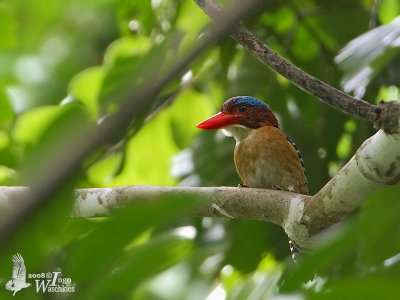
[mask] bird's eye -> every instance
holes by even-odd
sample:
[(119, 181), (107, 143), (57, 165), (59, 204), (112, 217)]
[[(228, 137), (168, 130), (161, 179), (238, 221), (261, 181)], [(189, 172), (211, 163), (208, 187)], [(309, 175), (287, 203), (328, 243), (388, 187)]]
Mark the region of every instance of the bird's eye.
[(243, 113), (247, 112), (248, 108), (246, 105), (242, 105), (239, 107), (239, 111), (242, 113)]

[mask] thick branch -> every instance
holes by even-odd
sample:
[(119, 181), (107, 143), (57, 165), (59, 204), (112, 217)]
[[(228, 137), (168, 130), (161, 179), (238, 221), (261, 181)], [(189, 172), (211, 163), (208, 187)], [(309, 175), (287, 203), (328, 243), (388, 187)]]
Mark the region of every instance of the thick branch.
[[(246, 29), (239, 25), (235, 25), (230, 32), (230, 36), (239, 43), (259, 60), (305, 91), (336, 108), (344, 112), (364, 119), (372, 123), (376, 122), (382, 109), (363, 100), (359, 100), (315, 78), (289, 62), (271, 49)], [(198, 6), (217, 23), (226, 18), (226, 12), (213, 0), (195, 0)]]
[[(254, 219), (266, 221), (281, 225), (284, 223), (285, 216), (287, 216), (290, 203), (294, 198), (300, 198), (304, 200), (312, 197), (309, 196), (296, 194), (284, 191), (247, 188), (225, 187), (182, 187), (160, 186), (141, 186), (126, 186), (110, 188), (97, 188), (79, 189), (75, 191), (75, 200), (71, 215), (73, 218), (87, 218), (109, 216), (114, 210), (130, 203), (156, 201), (161, 198), (165, 199), (166, 195), (173, 197), (175, 196), (186, 197), (189, 199), (198, 199), (188, 213), (189, 216), (210, 217), (225, 217)], [(8, 209), (15, 209), (18, 205), (22, 205), (29, 193), (29, 188), (25, 187), (0, 187), (0, 206), (3, 210)]]
[[(189, 187), (129, 186), (112, 188), (76, 189), (76, 197), (72, 213), (72, 217), (86, 217), (107, 216), (115, 209), (130, 203), (155, 201), (166, 196), (187, 196), (188, 200), (197, 199), (188, 215), (206, 217), (226, 217), (256, 219), (275, 223), (282, 227), (291, 238), (301, 247), (310, 247), (318, 236), (329, 226), (342, 220), (347, 214), (360, 205), (363, 200), (374, 191), (390, 184), (397, 183), (400, 179), (400, 134), (388, 134), (381, 130), (364, 143), (348, 163), (314, 196), (308, 196), (282, 191), (262, 189), (223, 187)], [(3, 212), (7, 208), (13, 210), (25, 202), (29, 192), (28, 188), (20, 187), (0, 187), (0, 204)]]

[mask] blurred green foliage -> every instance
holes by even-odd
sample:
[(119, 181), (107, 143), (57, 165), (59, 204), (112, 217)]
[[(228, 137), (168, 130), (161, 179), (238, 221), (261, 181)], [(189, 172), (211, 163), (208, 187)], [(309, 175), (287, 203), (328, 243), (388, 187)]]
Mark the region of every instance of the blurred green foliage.
[[(400, 291), (399, 244), (399, 185), (379, 191), (367, 199), (363, 206), (297, 264), (291, 263), (286, 237), (282, 229), (274, 225), (255, 221), (182, 218), (182, 199), (168, 199), (168, 207), (163, 201), (146, 205), (132, 205), (111, 217), (80, 220), (69, 218), (73, 188), (130, 185), (236, 186), (240, 182), (233, 164), (233, 139), (227, 139), (221, 133), (195, 129), (197, 123), (217, 112), (224, 100), (235, 95), (251, 95), (266, 101), (278, 117), (284, 132), (296, 142), (304, 158), (312, 194), (319, 190), (352, 155), (365, 139), (374, 133), (371, 125), (338, 112), (308, 95), (265, 67), (228, 37), (224, 37), (205, 51), (180, 78), (172, 78), (158, 98), (146, 104), (146, 109), (133, 120), (130, 129), (115, 133), (115, 137), (85, 160), (80, 171), (41, 210), (19, 224), (19, 231), (0, 247), (0, 283), (2, 287), (11, 277), (11, 255), (18, 252), (24, 257), (28, 274), (59, 270), (74, 282), (76, 292), (63, 295), (35, 293), (34, 287), (21, 290), (14, 298), (128, 299), (205, 299), (260, 299), (289, 294), (295, 299), (377, 299), (397, 299)], [(135, 93), (143, 87), (151, 88), (152, 84), (209, 32), (209, 19), (192, 1), (174, 0), (134, 1), (111, 0), (50, 1), (15, 0), (0, 2), (0, 185), (21, 185), (38, 183), (44, 174), (58, 167), (58, 162), (69, 153), (71, 144), (79, 142), (71, 132), (84, 130), (116, 110), (124, 98), (135, 102)], [(372, 19), (376, 25), (390, 23), (399, 13), (398, 1), (386, 0), (326, 1), (310, 0), (262, 1), (257, 10), (243, 20), (243, 24), (274, 49), (304, 70), (334, 86), (338, 86), (342, 76), (333, 59), (347, 43), (369, 30)], [(364, 98), (372, 102), (398, 98), (399, 73), (392, 70), (397, 60), (383, 50), (382, 56), (389, 55), (367, 87)], [(1, 287), (0, 299), (10, 298), (12, 294)]]

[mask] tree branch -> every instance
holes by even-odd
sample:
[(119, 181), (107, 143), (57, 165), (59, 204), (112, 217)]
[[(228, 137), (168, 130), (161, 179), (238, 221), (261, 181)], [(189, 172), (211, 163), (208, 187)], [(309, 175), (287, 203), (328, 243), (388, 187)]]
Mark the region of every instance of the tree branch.
[[(275, 52), (246, 29), (240, 25), (236, 25), (231, 30), (229, 34), (233, 39), (239, 43), (253, 55), (262, 62), (290, 81), (297, 86), (330, 105), (348, 114), (359, 117), (375, 124), (379, 117), (383, 106), (385, 106), (385, 103), (379, 106), (373, 105), (363, 100), (357, 99), (315, 78), (292, 64)], [(194, 0), (199, 7), (217, 23), (226, 18), (226, 12), (213, 0)], [(377, 128), (387, 128), (384, 126), (392, 126), (391, 122), (381, 122), (376, 124)], [(395, 132), (397, 132), (399, 127), (399, 117), (397, 114), (396, 119)]]
[[(388, 185), (397, 183), (400, 179), (400, 134), (388, 134), (381, 130), (362, 144), (351, 160), (314, 196), (309, 196), (283, 191), (263, 189), (227, 187), (178, 187), (156, 186), (130, 186), (110, 188), (97, 188), (76, 190), (76, 196), (71, 216), (81, 218), (86, 218), (111, 215), (112, 211), (129, 203), (150, 202), (168, 196), (184, 196), (194, 204), (188, 215), (203, 217), (226, 217), (261, 220), (271, 222), (281, 226), (296, 244), (305, 248), (310, 247), (328, 227), (340, 221), (374, 191)], [(14, 210), (25, 203), (30, 191), (24, 187), (0, 187), (0, 203), (1, 211)]]
[[(306, 199), (312, 197), (304, 195), (299, 195), (284, 191), (262, 189), (227, 187), (183, 187), (161, 186), (127, 186), (108, 188), (97, 188), (79, 189), (75, 190), (75, 200), (70, 217), (79, 218), (85, 218), (102, 217), (111, 215), (113, 211), (130, 203), (145, 202), (155, 201), (166, 196), (184, 196), (190, 199), (199, 199), (188, 213), (189, 216), (208, 217), (223, 217), (256, 219), (271, 222), (279, 225), (283, 224), (285, 216), (291, 200), (295, 197), (300, 197)], [(12, 210), (23, 204), (30, 191), (28, 187), (10, 187), (4, 186), (0, 188), (0, 206), (3, 211), (8, 210)]]

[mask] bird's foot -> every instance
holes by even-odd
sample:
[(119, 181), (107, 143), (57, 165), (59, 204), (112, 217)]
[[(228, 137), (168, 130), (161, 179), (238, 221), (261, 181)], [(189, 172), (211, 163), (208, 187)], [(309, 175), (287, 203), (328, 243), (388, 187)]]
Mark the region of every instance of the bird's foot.
[(279, 190), (285, 190), (283, 188), (277, 185), (273, 185), (272, 188), (272, 189)]
[(249, 186), (245, 184), (240, 184), (242, 183), (238, 184), (238, 187), (241, 188), (249, 188)]

